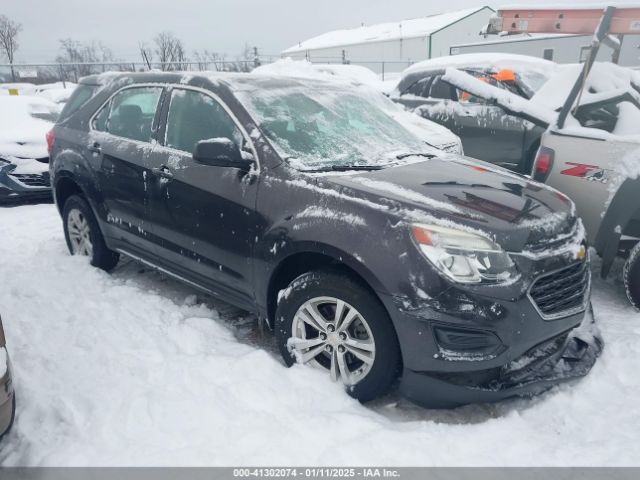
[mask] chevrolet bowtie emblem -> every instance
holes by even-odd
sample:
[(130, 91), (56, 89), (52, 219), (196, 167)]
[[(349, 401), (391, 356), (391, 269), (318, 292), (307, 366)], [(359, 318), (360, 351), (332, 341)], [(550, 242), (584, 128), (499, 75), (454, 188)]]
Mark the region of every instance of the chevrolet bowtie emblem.
[(580, 259), (581, 260), (585, 258), (586, 256), (586, 249), (584, 245), (581, 245), (577, 252), (576, 253), (576, 259)]

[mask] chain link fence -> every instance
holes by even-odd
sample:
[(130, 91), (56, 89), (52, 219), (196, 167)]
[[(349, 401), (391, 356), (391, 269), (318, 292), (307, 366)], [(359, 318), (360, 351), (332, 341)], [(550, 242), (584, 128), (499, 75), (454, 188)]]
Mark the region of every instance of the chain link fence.
[[(128, 72), (163, 71), (194, 71), (249, 72), (258, 66), (276, 61), (277, 57), (268, 59), (204, 61), (195, 62), (191, 61), (165, 63), (153, 62), (148, 64), (143, 62), (110, 62), (64, 63), (0, 64), (0, 83), (26, 82), (36, 84), (42, 84), (58, 82), (76, 82), (82, 77), (109, 71)], [(368, 68), (378, 75), (383, 81), (397, 78), (402, 70), (410, 66), (413, 62), (383, 61), (356, 61), (331, 58), (323, 59), (318, 58), (311, 62), (319, 64), (343, 64), (356, 65)]]

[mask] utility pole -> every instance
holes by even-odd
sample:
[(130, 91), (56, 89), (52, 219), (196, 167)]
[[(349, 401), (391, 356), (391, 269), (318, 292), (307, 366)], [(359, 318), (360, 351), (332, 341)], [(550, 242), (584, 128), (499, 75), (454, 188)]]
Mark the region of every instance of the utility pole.
[(256, 68), (260, 66), (261, 64), (259, 57), (258, 48), (259, 47), (255, 46), (253, 47), (254, 61), (254, 68)]

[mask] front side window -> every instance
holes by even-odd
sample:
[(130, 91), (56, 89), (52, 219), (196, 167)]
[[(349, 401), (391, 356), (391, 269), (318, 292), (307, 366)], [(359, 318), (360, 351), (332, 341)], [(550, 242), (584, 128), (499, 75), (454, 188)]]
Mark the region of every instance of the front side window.
[(115, 95), (102, 109), (93, 120), (93, 126), (95, 130), (107, 132), (122, 137), (139, 141), (150, 141), (153, 122), (162, 91), (161, 87), (138, 87), (124, 90)]
[(191, 153), (198, 141), (216, 138), (225, 138), (233, 140), (240, 148), (243, 142), (243, 136), (231, 117), (219, 103), (208, 95), (194, 91), (177, 89), (172, 92), (167, 121), (165, 146), (179, 150)]

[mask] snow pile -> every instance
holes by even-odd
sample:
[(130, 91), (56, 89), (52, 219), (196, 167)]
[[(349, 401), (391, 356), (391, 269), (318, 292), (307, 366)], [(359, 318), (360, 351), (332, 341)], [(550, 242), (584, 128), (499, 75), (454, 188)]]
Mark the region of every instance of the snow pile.
[(36, 97), (18, 95), (20, 96), (0, 96), (0, 149), (0, 156), (7, 157), (30, 158), (44, 158), (48, 157), (45, 135), (51, 128), (60, 110), (59, 106), (45, 99)]
[(333, 64), (315, 64), (305, 60), (294, 60), (290, 58), (284, 58), (272, 63), (263, 65), (253, 70), (252, 74), (266, 75), (287, 76), (301, 78), (311, 78), (328, 80), (333, 79), (337, 81), (347, 81), (357, 85), (366, 85), (380, 91), (384, 91), (384, 85), (377, 75), (371, 70), (365, 67), (355, 65)]
[(366, 26), (361, 26), (357, 28), (332, 31), (309, 39), (285, 50), (284, 54), (308, 50), (338, 46), (387, 41), (401, 38), (405, 39), (426, 36), (487, 7), (477, 7), (468, 9), (443, 13), (430, 16)]
[[(629, 92), (640, 101), (640, 93), (631, 88), (631, 84), (635, 82), (635, 73), (630, 69), (618, 66), (611, 63), (595, 62), (589, 74), (579, 104), (584, 105)], [(556, 110), (562, 107), (576, 81), (583, 73), (584, 65), (580, 64), (557, 65), (557, 71), (538, 91), (532, 98), (530, 102), (551, 110)]]
[(216, 301), (125, 259), (111, 275), (94, 269), (82, 259), (67, 256), (60, 219), (52, 204), (0, 210), (3, 267), (0, 271), (0, 301), (18, 400), (16, 423), (0, 447), (0, 465), (24, 465), (84, 466), (241, 465), (636, 465), (640, 464), (640, 415), (637, 405), (640, 389), (636, 374), (640, 369), (640, 315), (628, 307), (622, 288), (595, 278), (594, 309), (608, 347), (586, 379), (558, 387), (534, 400), (520, 400), (441, 411), (418, 409), (394, 394), (366, 407), (358, 404), (317, 370), (301, 367), (285, 369), (268, 335), (264, 337), (253, 326), (254, 318)]
[(36, 89), (36, 85), (31, 83), (25, 82), (17, 82), (15, 83), (0, 83), (0, 95), (8, 95), (10, 90), (17, 90), (19, 93), (19, 95), (32, 95)]
[(77, 85), (71, 82), (58, 82), (49, 84), (39, 85), (35, 91), (34, 95), (48, 100), (57, 104), (62, 104), (66, 103)]

